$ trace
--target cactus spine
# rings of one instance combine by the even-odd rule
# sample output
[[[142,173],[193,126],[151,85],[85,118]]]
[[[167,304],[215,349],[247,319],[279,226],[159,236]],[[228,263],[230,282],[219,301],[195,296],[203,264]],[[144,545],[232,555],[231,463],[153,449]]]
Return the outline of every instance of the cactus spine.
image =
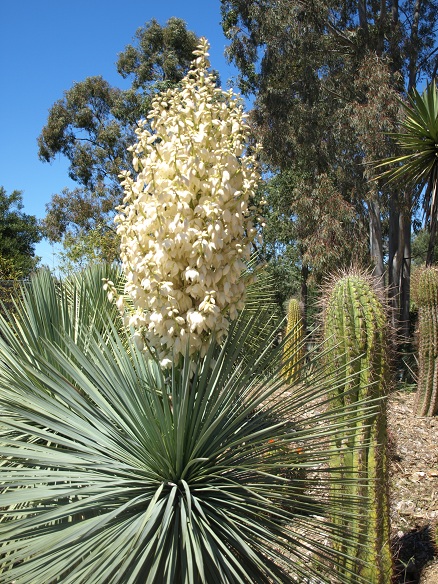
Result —
[[[427,267],[418,270],[413,278],[412,295],[414,300],[418,307],[418,360],[419,364],[418,383],[415,407],[416,415],[425,416],[435,416],[438,412],[438,269],[434,267]]]
[[[299,302],[293,298],[289,300],[288,309],[286,331],[286,338],[284,346],[284,363],[283,372],[286,379],[289,383],[293,383],[299,379],[302,363],[302,359],[304,355],[304,325]]]
[[[345,574],[350,573],[352,578],[360,576],[371,584],[390,584],[392,576],[392,560],[390,547],[387,454],[387,432],[386,407],[383,398],[387,391],[389,376],[388,347],[388,330],[386,312],[369,276],[357,272],[352,272],[335,280],[325,301],[324,333],[326,342],[330,349],[328,356],[333,375],[334,391],[331,407],[345,419],[350,419],[349,430],[336,435],[334,447],[336,453],[331,464],[334,479],[331,493],[334,508],[351,500],[357,500],[361,506],[359,513],[354,514],[349,522],[341,521],[334,515],[331,520],[338,524],[340,531],[351,533],[350,544],[338,544],[344,554],[344,564],[341,569]],[[361,401],[370,398],[376,398],[375,406],[364,419],[357,419],[361,414]]]

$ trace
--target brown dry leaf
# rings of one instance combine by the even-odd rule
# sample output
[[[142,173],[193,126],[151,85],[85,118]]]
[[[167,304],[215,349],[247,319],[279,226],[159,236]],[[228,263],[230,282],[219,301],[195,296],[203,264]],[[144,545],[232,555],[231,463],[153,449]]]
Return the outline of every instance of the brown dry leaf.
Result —
[[[424,538],[427,533],[430,541],[434,536],[432,527],[438,524],[438,420],[434,418],[418,417],[414,415],[414,406],[415,394],[398,391],[390,396],[388,404],[388,429],[390,440],[390,480],[391,524],[394,542],[407,542],[412,545],[412,550],[407,550],[406,555],[424,552],[425,547]],[[423,556],[422,561],[430,558],[430,564],[423,570],[419,569],[419,562],[411,564],[411,580],[407,575],[404,582],[414,582],[422,584],[438,584],[438,558],[433,559],[433,545]]]

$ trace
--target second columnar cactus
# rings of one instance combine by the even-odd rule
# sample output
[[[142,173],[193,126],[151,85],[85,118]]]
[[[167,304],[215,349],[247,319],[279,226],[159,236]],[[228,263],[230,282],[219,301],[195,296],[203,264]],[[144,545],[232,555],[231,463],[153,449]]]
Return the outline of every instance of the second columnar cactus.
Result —
[[[286,339],[284,347],[284,367],[283,369],[286,380],[291,383],[299,379],[300,370],[304,353],[304,326],[300,304],[295,298],[289,299],[286,330]]]
[[[416,413],[421,416],[435,416],[438,412],[438,269],[434,267],[426,267],[417,271],[412,280],[412,293],[413,299],[418,307],[418,363],[419,367],[418,378],[418,385],[415,406]]]
[[[332,520],[338,524],[340,532],[347,531],[351,536],[349,545],[339,543],[345,555],[344,573],[362,577],[373,584],[387,584],[391,583],[392,565],[389,535],[389,516],[387,466],[387,423],[384,397],[388,389],[389,374],[388,351],[388,329],[385,308],[369,275],[353,271],[336,279],[330,288],[325,303],[324,335],[329,348],[328,357],[332,365],[334,394],[331,403],[333,413],[343,419],[350,418],[349,430],[338,432],[333,447],[336,452],[332,462],[333,484],[331,493],[334,509],[346,499],[353,498],[362,501],[360,513],[356,514],[347,522],[334,514]],[[363,411],[363,400],[375,399],[375,406],[371,410]]]

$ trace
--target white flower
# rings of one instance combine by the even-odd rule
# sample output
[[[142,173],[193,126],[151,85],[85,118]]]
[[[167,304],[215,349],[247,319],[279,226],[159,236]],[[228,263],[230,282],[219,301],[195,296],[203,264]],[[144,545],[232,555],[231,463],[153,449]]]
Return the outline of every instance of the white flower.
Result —
[[[220,342],[224,338],[231,320],[236,318],[244,303],[245,285],[241,278],[253,244],[258,237],[252,221],[259,213],[250,206],[259,177],[254,158],[245,154],[244,146],[250,132],[240,101],[232,93],[217,88],[215,79],[208,71],[208,43],[203,39],[195,54],[192,70],[177,89],[168,90],[154,99],[151,112],[137,131],[138,143],[131,148],[137,178],[123,172],[124,200],[116,220],[121,241],[121,259],[126,278],[125,297],[130,299],[129,305],[108,282],[107,293],[116,298],[119,310],[127,312],[127,320],[148,347],[156,352],[162,366],[168,366],[186,352],[205,354],[212,335]]]
[[[195,281],[199,279],[199,272],[196,270],[192,268],[191,269],[187,269],[185,272],[185,277],[187,281]]]
[[[172,361],[168,358],[166,357],[160,361],[160,366],[164,369],[172,366]]]

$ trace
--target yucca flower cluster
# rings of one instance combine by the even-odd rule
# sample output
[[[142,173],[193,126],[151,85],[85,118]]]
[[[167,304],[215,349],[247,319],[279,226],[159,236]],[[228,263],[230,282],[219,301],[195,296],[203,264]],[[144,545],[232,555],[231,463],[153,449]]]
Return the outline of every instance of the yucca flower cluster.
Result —
[[[138,143],[131,148],[136,178],[124,173],[125,198],[116,220],[121,241],[121,259],[126,278],[125,295],[117,299],[118,308],[125,314],[126,323],[134,328],[140,341],[155,351],[162,365],[166,366],[189,350],[190,356],[198,351],[203,357],[212,334],[220,341],[244,304],[246,283],[242,277],[254,243],[258,237],[253,221],[257,210],[250,205],[259,177],[254,157],[245,153],[249,130],[241,102],[231,90],[226,92],[216,86],[215,76],[209,72],[208,41],[202,39],[189,72],[179,87],[157,95],[148,118],[137,131]],[[107,283],[110,295],[114,292],[111,283]]]

